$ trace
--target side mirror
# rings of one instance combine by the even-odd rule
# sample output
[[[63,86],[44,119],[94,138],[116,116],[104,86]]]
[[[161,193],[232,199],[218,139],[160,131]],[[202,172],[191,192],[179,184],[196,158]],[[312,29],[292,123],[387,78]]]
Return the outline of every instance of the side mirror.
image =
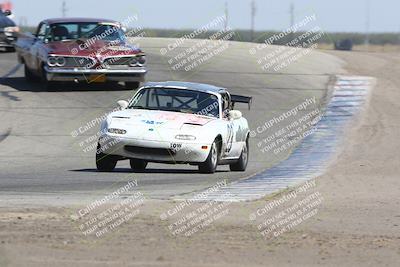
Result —
[[[30,33],[30,34],[27,35],[32,38],[32,43],[36,43],[38,41],[42,39],[35,34]]]
[[[116,102],[118,103],[117,104],[122,108],[120,109],[125,109],[127,108],[129,104],[128,101],[124,100],[120,100]]]
[[[237,110],[232,110],[230,111],[229,112],[229,118],[230,118],[234,120],[242,118],[242,114],[241,111]]]
[[[6,10],[2,13],[6,16],[9,16],[13,13],[9,10]]]
[[[25,34],[24,32],[25,36],[30,38],[31,39],[33,40],[31,41],[37,41],[34,39],[37,39],[36,34],[35,34],[31,32],[25,32]]]

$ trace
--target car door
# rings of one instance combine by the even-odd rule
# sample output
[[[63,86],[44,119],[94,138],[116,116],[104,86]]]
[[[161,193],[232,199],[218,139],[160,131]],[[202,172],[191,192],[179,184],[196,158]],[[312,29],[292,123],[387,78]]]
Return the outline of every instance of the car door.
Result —
[[[239,157],[241,154],[244,145],[246,141],[247,128],[247,124],[246,120],[242,117],[237,119],[232,119],[233,128],[234,136],[233,144],[232,153],[235,157]]]
[[[36,33],[36,38],[34,38],[32,43],[28,49],[29,49],[28,54],[27,52],[28,59],[27,57],[26,62],[28,66],[31,70],[35,70],[40,73],[40,63],[41,65],[40,54],[41,50],[43,47],[43,43],[46,36],[47,31],[48,27],[46,23],[41,23],[38,28],[37,32]]]
[[[230,103],[229,94],[225,93],[221,93],[222,113],[222,120],[224,124],[224,128],[225,134],[223,139],[223,143],[222,150],[223,154],[222,157],[225,158],[230,158],[235,156],[236,155],[235,150],[235,146],[234,142],[235,138],[235,122],[229,118],[230,105],[228,104]]]
[[[236,158],[240,157],[245,139],[245,135],[246,129],[244,121],[244,118],[231,118],[229,115],[229,111],[231,111],[232,107],[229,93],[226,93],[226,96],[222,95],[223,107],[223,119],[226,123],[227,132],[226,136],[227,136],[226,140],[225,149],[225,158]]]

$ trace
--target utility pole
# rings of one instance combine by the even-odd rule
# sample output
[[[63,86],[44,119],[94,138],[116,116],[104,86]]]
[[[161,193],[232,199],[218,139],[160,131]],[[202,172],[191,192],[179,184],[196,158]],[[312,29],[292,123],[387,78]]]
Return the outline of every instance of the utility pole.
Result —
[[[290,27],[293,27],[294,25],[295,16],[294,14],[295,8],[293,2],[290,5],[290,11],[289,9],[290,15]]]
[[[370,42],[370,0],[366,0],[367,9],[366,14],[366,30],[365,43],[367,50],[368,50]]]
[[[61,13],[62,11],[62,17],[66,17],[67,8],[66,7],[66,3],[64,0],[62,3]]]
[[[400,28],[399,31],[398,40],[398,44],[400,47]]]
[[[294,40],[294,35],[293,28],[295,21],[294,23],[295,19],[295,9],[293,1],[290,5],[289,11],[290,13],[290,30],[291,28],[290,34],[290,38],[289,43]]]
[[[22,27],[27,27],[28,22],[27,24],[27,18],[25,16],[21,16],[19,19],[19,26]]]
[[[224,30],[227,31],[228,25],[228,15],[229,17],[228,8],[228,2],[225,2],[225,19]]]
[[[252,0],[251,5],[251,41],[255,40],[254,39],[254,26],[255,22],[256,8],[255,0]]]

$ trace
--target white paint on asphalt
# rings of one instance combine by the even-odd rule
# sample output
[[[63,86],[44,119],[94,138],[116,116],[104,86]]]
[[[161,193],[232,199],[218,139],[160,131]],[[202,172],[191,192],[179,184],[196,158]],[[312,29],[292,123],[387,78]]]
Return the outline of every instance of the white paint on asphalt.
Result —
[[[343,137],[345,128],[366,104],[370,90],[374,85],[375,79],[370,77],[346,76],[337,76],[336,82],[333,88],[333,94],[322,118],[318,123],[315,131],[310,135],[305,138],[290,156],[290,157],[273,167],[246,179],[234,182],[214,193],[208,195],[204,200],[227,201],[247,201],[256,200],[288,188],[296,186],[306,181],[317,177],[321,175],[327,167],[331,158],[336,152]],[[191,199],[191,194],[184,197]],[[231,197],[229,198],[225,197],[228,193]],[[181,196],[174,199],[183,199]]]

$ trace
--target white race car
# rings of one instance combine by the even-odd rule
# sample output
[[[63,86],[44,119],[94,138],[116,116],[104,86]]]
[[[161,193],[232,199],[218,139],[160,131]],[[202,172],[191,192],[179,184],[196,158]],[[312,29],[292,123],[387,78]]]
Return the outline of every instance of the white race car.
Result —
[[[247,121],[239,110],[233,110],[236,102],[246,103],[250,106],[252,98],[244,96],[232,95],[224,88],[203,84],[183,82],[158,82],[156,83],[147,83],[141,87],[129,102],[122,100],[118,101],[121,110],[110,113],[102,123],[96,154],[96,166],[99,171],[112,171],[115,167],[118,160],[129,159],[131,168],[135,171],[143,171],[149,162],[198,165],[199,171],[203,173],[214,173],[218,165],[230,165],[230,171],[245,171],[248,162],[249,152],[249,129]]]

